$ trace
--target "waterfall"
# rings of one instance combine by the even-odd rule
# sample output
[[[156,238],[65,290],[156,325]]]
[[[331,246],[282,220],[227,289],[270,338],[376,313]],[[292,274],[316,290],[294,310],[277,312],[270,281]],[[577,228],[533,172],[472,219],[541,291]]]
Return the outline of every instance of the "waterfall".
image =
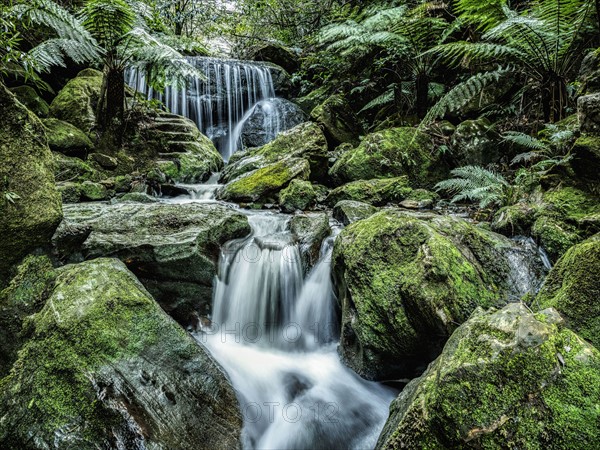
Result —
[[[205,345],[226,370],[238,394],[244,420],[243,447],[253,449],[319,449],[342,448],[356,449],[373,448],[388,415],[388,407],[394,396],[393,391],[378,384],[363,380],[341,363],[336,349],[338,334],[337,306],[331,283],[330,265],[335,233],[322,244],[320,260],[305,280],[300,251],[288,228],[289,216],[264,212],[248,213],[253,232],[250,237],[230,242],[223,247],[220,258],[219,275],[215,281],[212,325],[195,336]]]
[[[268,64],[202,57],[191,57],[185,59],[204,74],[204,79],[196,78],[190,79],[185,87],[168,86],[164,92],[155,92],[147,83],[144,74],[134,69],[129,69],[126,73],[126,81],[130,86],[143,93],[150,99],[157,99],[163,102],[170,112],[191,118],[203,133],[210,138],[226,161],[236,151],[244,147],[242,136],[244,125],[258,108],[264,112],[264,122],[268,130],[264,133],[268,138],[267,142],[273,139],[281,132],[298,124],[297,113],[292,114],[289,109],[279,107],[281,100],[277,99],[272,74]]]

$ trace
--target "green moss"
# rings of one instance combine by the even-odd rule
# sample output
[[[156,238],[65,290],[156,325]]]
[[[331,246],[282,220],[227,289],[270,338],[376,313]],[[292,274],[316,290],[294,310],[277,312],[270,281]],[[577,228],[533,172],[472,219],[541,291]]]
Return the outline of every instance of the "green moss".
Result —
[[[299,105],[302,110],[306,113],[309,114],[320,104],[326,100],[328,96],[327,91],[327,87],[323,86],[311,92],[305,96],[295,99],[294,102]]]
[[[292,180],[288,187],[281,191],[279,197],[279,202],[283,211],[288,212],[292,212],[296,210],[305,210],[316,203],[317,195],[311,182],[300,180]]]
[[[85,133],[90,133],[95,126],[95,112],[98,100],[99,100],[103,76],[101,72],[95,71],[91,69],[87,69],[79,73],[77,77],[69,81],[65,87],[58,94],[50,105],[50,116],[67,122],[78,128]]]
[[[321,104],[313,109],[310,114],[312,120],[318,123],[323,127],[328,138],[334,146],[347,142],[358,144],[359,138],[363,131],[362,127],[351,107],[342,95],[337,94],[330,97]]]
[[[490,234],[460,220],[406,214],[397,210],[386,210],[349,225],[336,241],[333,259],[338,285],[346,286],[339,295],[346,302],[343,314],[352,321],[344,321],[346,327],[350,327],[357,336],[360,352],[343,342],[345,356],[350,359],[353,367],[361,373],[375,376],[381,365],[422,357],[435,349],[441,336],[449,336],[456,324],[466,320],[476,306],[489,306],[506,298],[508,266],[501,252],[502,245]],[[489,258],[487,265],[478,263]],[[364,360],[365,353],[370,355]]]
[[[61,198],[56,188],[52,170],[52,155],[47,145],[43,126],[39,119],[25,108],[5,87],[0,84],[0,109],[2,116],[0,123],[0,196],[0,229],[2,233],[0,248],[0,287],[4,282],[9,268],[29,252],[39,247],[46,246],[62,218]],[[16,194],[19,198],[13,203],[8,202],[3,195],[8,192]]]
[[[26,85],[12,88],[10,90],[17,98],[21,103],[40,118],[47,117],[49,113],[49,106],[47,102],[41,98],[34,88]]]
[[[427,135],[415,128],[404,127],[406,128],[394,128],[368,135],[358,147],[345,151],[331,169],[330,174],[336,182],[340,183],[359,180],[396,177],[404,175],[408,177],[412,184],[420,185],[427,184],[435,175],[431,156],[433,149],[431,140]]]
[[[297,158],[288,158],[246,174],[227,184],[223,190],[219,195],[223,200],[244,201],[254,202],[267,200],[289,184],[295,178],[302,180],[308,179],[310,174],[310,169],[309,164],[306,160]]]
[[[64,204],[75,203],[79,202],[81,198],[81,187],[80,183],[66,182],[62,182],[57,185],[57,188],[61,195],[62,201]]]
[[[520,235],[528,235],[535,218],[535,208],[526,203],[517,203],[517,204],[504,207],[497,211],[492,222],[492,230],[509,236]]]
[[[43,122],[46,129],[46,134],[48,141],[51,150],[59,152],[68,155],[83,155],[94,146],[87,135],[77,128],[69,123],[56,119],[45,119]]]
[[[598,422],[600,418],[600,354],[570,331],[555,324],[539,321],[522,305],[512,304],[500,311],[478,312],[454,333],[441,355],[421,378],[411,382],[392,406],[392,413],[378,444],[381,449],[400,448],[414,449],[427,448],[519,448],[560,449],[564,448],[585,449],[593,447],[600,437]]]
[[[82,182],[89,181],[96,182],[101,180],[106,177],[104,173],[95,163],[88,161],[84,161],[76,157],[71,157],[58,153],[52,153],[53,161],[54,175],[57,182]]]
[[[570,248],[555,265],[547,278],[545,283],[534,304],[542,308],[553,307],[560,311],[567,320],[570,327],[574,329],[578,334],[596,346],[600,346],[600,285],[600,281],[596,275],[600,273],[600,235],[595,236]]]
[[[35,313],[41,309],[49,295],[49,291],[56,276],[54,269],[49,259],[44,256],[28,256],[18,268],[16,274],[7,287],[0,292],[0,379],[8,373],[17,356],[17,352],[26,340],[27,331],[22,329],[23,323],[27,316]]]
[[[92,201],[105,200],[108,198],[108,192],[105,186],[101,184],[88,181],[84,181],[86,182],[81,183],[79,187],[83,199]]]
[[[409,181],[407,177],[396,177],[398,178],[384,179],[362,180],[349,183],[337,188],[330,192],[325,201],[331,207],[343,200],[351,200],[363,202],[378,206],[401,201],[406,199],[413,191],[409,185]]]

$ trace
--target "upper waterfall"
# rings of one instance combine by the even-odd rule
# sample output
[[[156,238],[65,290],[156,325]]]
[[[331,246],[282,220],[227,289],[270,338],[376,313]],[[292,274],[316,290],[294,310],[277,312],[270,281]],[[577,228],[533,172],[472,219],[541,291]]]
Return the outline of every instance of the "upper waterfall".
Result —
[[[290,107],[290,102],[277,98],[271,65],[263,63],[203,57],[188,57],[188,61],[203,73],[204,78],[191,78],[185,87],[169,86],[162,92],[157,92],[149,86],[143,73],[133,69],[126,72],[126,81],[130,86],[143,93],[150,99],[157,99],[163,102],[170,112],[187,117],[194,121],[202,132],[211,139],[226,161],[236,151],[244,147],[244,142],[257,142],[256,139],[242,139],[247,123],[253,128],[247,132],[250,137],[260,135],[258,144],[263,145],[273,139],[280,133],[300,123],[303,118],[298,108]]]

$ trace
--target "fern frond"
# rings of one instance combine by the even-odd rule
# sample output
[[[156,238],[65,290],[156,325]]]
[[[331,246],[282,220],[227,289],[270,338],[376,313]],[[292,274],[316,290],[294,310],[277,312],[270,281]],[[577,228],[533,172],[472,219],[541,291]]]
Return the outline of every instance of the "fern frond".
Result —
[[[519,132],[514,131],[510,131],[503,134],[503,139],[505,142],[529,149],[539,151],[544,151],[548,150],[548,146],[542,141],[527,134]]]
[[[395,88],[391,86],[391,88],[365,105],[359,112],[359,114],[372,109],[381,107],[386,106],[394,102],[395,98]]]

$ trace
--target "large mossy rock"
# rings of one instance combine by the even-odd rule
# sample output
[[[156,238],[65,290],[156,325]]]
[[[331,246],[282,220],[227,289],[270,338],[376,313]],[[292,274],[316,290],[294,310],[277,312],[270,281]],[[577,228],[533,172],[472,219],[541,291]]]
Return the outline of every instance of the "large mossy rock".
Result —
[[[81,130],[88,135],[95,126],[96,118],[95,113],[100,96],[103,76],[101,72],[91,69],[86,69],[79,73],[77,77],[69,81],[52,102],[50,106],[50,116],[68,122]]]
[[[405,127],[386,129],[369,135],[356,147],[345,151],[330,170],[331,177],[339,184],[360,180],[395,177],[406,175],[413,185],[422,185],[435,181],[435,171],[439,168],[433,167],[432,159],[433,147],[432,141],[427,135],[415,128]]]
[[[573,157],[570,164],[578,180],[599,186],[600,182],[600,136],[588,135],[586,134],[577,139],[572,149]]]
[[[29,255],[18,268],[15,276],[4,290],[0,290],[0,379],[7,375],[17,358],[17,354],[27,337],[23,330],[23,324],[27,317],[39,311],[44,305],[56,275],[53,267],[48,257]]]
[[[323,181],[327,176],[327,165],[328,159],[326,139],[321,129],[314,123],[306,122],[282,133],[274,140],[264,146],[237,153],[230,158],[229,164],[225,169],[220,181],[227,183],[249,172],[288,158],[303,158],[309,162],[312,180]]]
[[[536,218],[531,231],[532,235],[537,239],[547,252],[554,262],[572,246],[600,231],[600,199],[596,196],[573,187],[560,187],[544,193],[541,204],[537,205]]]
[[[391,406],[391,413],[377,444],[377,449],[488,449],[505,448],[538,449],[594,449],[600,441],[600,352],[560,324],[560,317],[552,308],[534,316],[524,305],[516,303],[497,311],[476,311],[469,320],[455,331],[440,356],[421,377],[410,382]]]
[[[290,231],[299,244],[300,249],[304,264],[304,268],[308,270],[316,264],[320,257],[320,252],[322,243],[331,233],[330,221],[327,213],[309,213],[307,214],[298,214],[292,217],[290,221]]]
[[[489,307],[526,293],[512,290],[518,286],[510,281],[514,273],[508,256],[516,246],[513,242],[503,237],[476,227],[461,219],[445,216],[388,209],[349,225],[336,239],[333,257],[333,273],[342,309],[342,325],[341,352],[345,362],[362,376],[371,379],[385,379],[414,375],[414,371],[434,358],[457,325],[465,321],[477,306]]]
[[[291,74],[297,71],[300,66],[300,60],[299,55],[289,48],[273,43],[268,43],[252,51],[249,59],[256,61],[270,62],[281,67]]]
[[[47,102],[41,98],[34,88],[26,85],[12,88],[9,89],[17,98],[21,103],[40,118],[48,117],[49,111],[49,106]]]
[[[486,119],[478,119],[476,120],[467,120],[458,125],[452,137],[452,141],[453,155],[457,166],[463,166],[472,165],[485,166],[498,161],[502,155],[501,147],[502,145],[502,139],[498,132],[494,130],[492,124]]]
[[[274,129],[277,128],[282,131],[286,131],[306,122],[307,116],[299,106],[285,99],[279,98],[275,98],[262,101],[255,105],[252,112],[245,122],[242,129],[241,138],[244,148],[256,148],[264,146],[273,140],[274,136]]]
[[[281,191],[279,197],[279,201],[282,211],[290,213],[298,210],[303,211],[316,204],[318,194],[310,181],[292,180],[288,187]]]
[[[43,126],[39,119],[24,107],[4,86],[0,84],[0,109],[2,116],[0,123],[0,206],[0,229],[2,233],[0,248],[0,287],[6,279],[10,267],[33,249],[47,245],[62,217],[61,199],[56,187],[52,171],[53,167],[52,154],[48,147]]]
[[[65,121],[50,118],[42,121],[46,129],[46,135],[48,140],[48,144],[51,150],[57,152],[70,156],[85,157],[94,145],[87,135],[78,128]]]
[[[600,278],[600,234],[572,247],[561,257],[548,276],[534,304],[540,308],[555,307],[567,321],[568,326],[597,347],[600,347]]]
[[[310,176],[310,164],[306,159],[300,158],[286,158],[274,163],[244,174],[230,182],[221,189],[218,194],[219,199],[232,202],[263,203],[277,203],[277,197],[279,192],[287,187],[293,179],[304,180],[308,180]]]
[[[314,108],[310,114],[311,119],[323,127],[329,143],[332,148],[344,143],[359,144],[359,139],[363,132],[363,128],[348,102],[342,95],[337,94],[330,97],[318,106]]]
[[[220,247],[229,240],[246,236],[251,231],[246,216],[224,206],[213,204],[190,204],[182,205],[128,202],[112,205],[89,203],[65,206],[65,217],[53,239],[58,255],[64,260],[71,262],[106,256],[114,256],[124,261],[146,286],[165,310],[184,325],[192,324],[197,313],[209,313],[213,279],[216,273]]]
[[[577,105],[578,117],[581,131],[587,133],[596,133],[600,132],[600,93],[595,93],[593,94],[585,95],[578,98]]]
[[[370,204],[352,200],[342,200],[335,205],[333,209],[333,217],[345,226],[355,222],[369,217],[376,213],[378,209]]]
[[[406,176],[384,179],[362,180],[349,183],[332,190],[328,195],[325,202],[328,206],[333,207],[342,200],[349,200],[362,202],[377,206],[383,206],[389,203],[398,203],[406,199],[413,191]]]
[[[211,447],[224,449],[239,448],[242,422],[235,394],[223,371],[200,345],[162,311],[125,265],[116,259],[98,259],[60,269],[52,293],[43,309],[28,321],[31,337],[22,349],[10,375],[0,381],[0,448],[47,449],[149,448],[162,449]]]

